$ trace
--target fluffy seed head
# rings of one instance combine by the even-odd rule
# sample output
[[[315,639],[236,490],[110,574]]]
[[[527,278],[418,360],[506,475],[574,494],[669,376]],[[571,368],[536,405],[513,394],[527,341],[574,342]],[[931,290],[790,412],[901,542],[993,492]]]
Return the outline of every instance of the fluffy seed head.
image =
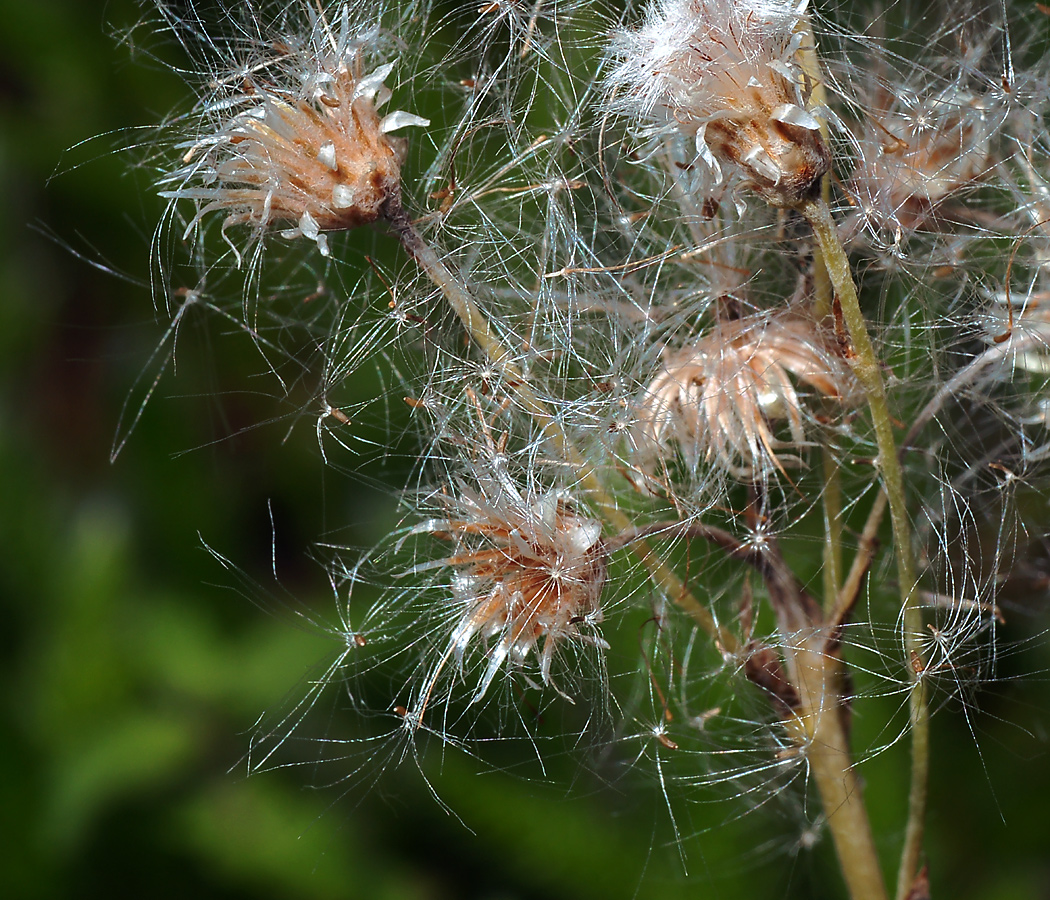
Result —
[[[602,621],[600,599],[606,576],[606,556],[599,522],[576,514],[564,493],[553,491],[530,497],[524,496],[507,477],[482,484],[479,491],[460,484],[458,498],[446,500],[451,509],[448,517],[426,521],[415,529],[454,543],[453,554],[424,568],[452,567],[451,596],[459,615],[444,659],[453,658],[461,670],[469,647],[476,640],[485,645],[488,661],[475,698],[483,696],[501,667],[521,668],[532,653],[537,655],[542,683],[551,682],[551,667],[558,645],[566,641],[606,646],[594,628]]]
[[[719,321],[710,332],[691,345],[667,355],[662,369],[640,397],[632,436],[646,470],[666,454],[669,442],[677,443],[691,466],[702,460],[715,462],[741,478],[782,468],[781,449],[800,446],[805,442],[804,407],[792,378],[829,398],[846,401],[856,392],[852,373],[815,322],[793,310]],[[786,422],[791,440],[785,442],[774,436],[775,422]]]
[[[353,31],[345,5],[338,10],[338,28],[334,30],[324,18],[314,14],[311,33],[297,45],[280,41],[273,56],[230,75],[227,88],[209,99],[200,109],[200,134],[181,144],[181,165],[161,180],[161,195],[170,199],[192,199],[198,207],[186,233],[212,212],[225,213],[223,229],[242,222],[262,231],[274,222],[290,226],[281,233],[288,238],[302,236],[316,242],[322,253],[328,254],[325,232],[345,230],[376,221],[400,195],[400,170],[407,145],[389,134],[405,126],[430,124],[425,119],[399,110],[382,116],[379,111],[391,96],[384,83],[394,67],[390,62],[366,73],[364,51],[372,36]]]
[[[979,97],[959,88],[950,88],[932,98],[919,98],[906,91],[893,93],[882,87],[857,142],[858,162],[850,182],[850,188],[865,214],[877,224],[911,230],[919,226],[935,208],[961,189],[980,178],[990,168],[991,140],[1001,124]]]
[[[815,117],[806,110],[802,73],[795,59],[805,36],[798,29],[806,3],[795,0],[656,0],[648,8],[645,21],[637,31],[620,31],[611,47],[616,63],[606,81],[614,110],[638,119],[670,126],[695,140],[697,153],[716,183],[723,179],[721,164],[728,163],[769,203],[779,206],[791,205],[808,196],[830,167],[830,154]]]

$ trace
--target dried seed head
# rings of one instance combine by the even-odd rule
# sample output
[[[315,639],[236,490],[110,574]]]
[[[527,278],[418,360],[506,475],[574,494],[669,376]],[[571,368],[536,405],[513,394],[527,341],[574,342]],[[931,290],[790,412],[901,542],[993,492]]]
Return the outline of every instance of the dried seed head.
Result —
[[[857,140],[858,160],[849,187],[865,216],[877,225],[912,230],[921,225],[935,208],[963,188],[982,177],[991,165],[991,142],[1001,123],[981,99],[968,91],[953,87],[932,98],[921,98],[907,91],[894,90],[881,86]]]
[[[276,45],[277,55],[230,75],[230,85],[200,107],[202,122],[198,136],[181,144],[182,165],[161,180],[161,195],[170,199],[192,199],[198,207],[187,234],[210,212],[225,212],[223,229],[244,222],[260,232],[275,222],[291,226],[280,233],[287,238],[302,236],[316,242],[322,253],[327,254],[326,232],[351,229],[378,220],[400,197],[400,170],[407,145],[389,134],[409,125],[429,125],[428,121],[404,111],[378,112],[391,96],[384,82],[394,67],[388,63],[366,74],[363,53],[370,36],[353,32],[345,5],[339,9],[339,28],[335,32],[323,18],[314,14],[311,34],[297,46],[284,41]]]
[[[855,392],[855,382],[847,364],[814,321],[791,310],[718,322],[710,332],[690,346],[666,356],[665,365],[640,398],[632,436],[646,470],[667,453],[668,442],[677,443],[691,466],[702,460],[722,466],[738,477],[749,477],[781,468],[785,460],[777,451],[805,444],[804,406],[792,378],[826,397],[848,401]],[[786,421],[790,440],[778,440],[774,433],[775,422]]]
[[[414,530],[453,542],[456,550],[447,558],[418,568],[451,567],[454,571],[451,584],[453,602],[460,612],[444,659],[452,657],[462,670],[466,653],[476,638],[487,646],[488,661],[475,698],[482,698],[501,667],[521,668],[535,652],[543,684],[551,683],[551,666],[559,644],[569,641],[607,647],[595,629],[602,620],[600,599],[606,576],[606,556],[599,522],[576,514],[564,493],[551,491],[536,497],[525,497],[506,477],[482,484],[480,492],[461,485],[448,517],[426,521]],[[430,680],[439,674],[440,664]]]
[[[793,0],[657,0],[650,5],[641,29],[618,33],[611,50],[617,61],[607,80],[612,107],[617,112],[672,127],[695,140],[697,155],[707,166],[714,182],[723,181],[722,163],[735,168],[766,201],[777,206],[790,206],[810,195],[831,164],[830,153],[814,116],[806,110],[802,73],[795,59],[805,36],[798,29],[806,3]]]

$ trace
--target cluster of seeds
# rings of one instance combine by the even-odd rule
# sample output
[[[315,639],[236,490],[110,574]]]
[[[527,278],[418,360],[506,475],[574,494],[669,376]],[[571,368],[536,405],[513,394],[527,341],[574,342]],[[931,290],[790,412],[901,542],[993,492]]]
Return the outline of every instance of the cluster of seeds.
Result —
[[[882,877],[850,751],[851,688],[841,649],[882,536],[896,573],[875,586],[889,623],[855,631],[892,640],[878,649],[890,682],[907,697],[921,799],[930,683],[955,635],[970,642],[1003,624],[995,598],[1010,558],[1007,499],[984,515],[970,492],[978,477],[1047,461],[1050,145],[1043,124],[1045,73],[1021,79],[1006,23],[977,2],[913,37],[891,3],[880,24],[922,57],[903,78],[892,40],[854,31],[801,0],[647,0],[595,28],[588,9],[539,1],[526,19],[513,2],[464,11],[465,33],[443,45],[440,13],[425,2],[385,5],[378,1],[295,7],[230,70],[215,72],[158,183],[207,261],[211,219],[240,265],[239,233],[264,250],[278,236],[282,254],[320,255],[311,269],[337,285],[357,252],[332,234],[372,225],[401,244],[397,262],[361,265],[360,289],[343,298],[323,348],[327,370],[347,345],[362,357],[381,346],[421,433],[413,508],[391,555],[411,551],[397,578],[421,581],[418,597],[439,596],[410,642],[414,678],[387,706],[419,730],[440,700],[448,722],[486,696],[498,676],[565,696],[579,648],[615,654],[607,615],[614,604],[645,611],[671,604],[694,625],[686,647],[667,653],[666,691],[645,648],[637,667],[659,704],[659,746],[676,749],[708,720],[690,705],[688,660],[705,634],[719,672],[735,672],[776,700],[767,712],[786,758],[813,774],[853,896],[883,900]],[[994,436],[951,447],[952,415],[969,396],[996,407]],[[918,898],[922,825],[914,801],[897,895]],[[441,96],[444,131],[416,112],[382,112],[395,94],[408,107],[421,85]],[[401,586],[398,600],[366,615],[395,621],[419,600]],[[792,560],[780,537],[801,537],[821,559]],[[970,529],[968,548],[993,546],[991,561],[948,546]],[[755,635],[758,602],[773,610],[771,634]],[[365,563],[344,567],[351,597]],[[323,414],[352,429],[354,422],[325,401]],[[391,135],[408,125],[426,128],[414,142]],[[820,569],[821,593],[794,574]],[[696,575],[696,546],[712,565]]]

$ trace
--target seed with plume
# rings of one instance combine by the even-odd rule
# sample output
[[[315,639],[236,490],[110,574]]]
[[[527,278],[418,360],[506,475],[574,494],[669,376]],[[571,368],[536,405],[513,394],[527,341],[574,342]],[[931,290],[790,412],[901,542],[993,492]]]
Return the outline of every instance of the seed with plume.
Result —
[[[805,80],[796,58],[806,34],[801,26],[807,0],[657,0],[650,5],[641,28],[619,32],[611,48],[615,63],[606,81],[611,105],[616,112],[674,129],[694,139],[698,157],[707,167],[715,184],[723,180],[723,164],[742,174],[746,182],[772,205],[791,206],[812,194],[821,177],[830,169],[830,153],[814,116],[806,109]]]
[[[721,466],[740,478],[782,469],[784,460],[777,451],[801,446],[805,443],[804,404],[792,379],[827,397],[846,402],[857,392],[852,374],[846,362],[812,319],[791,310],[771,314],[757,314],[718,322],[711,331],[691,345],[667,355],[662,369],[640,397],[632,436],[643,470],[651,471],[655,463],[667,455],[670,443],[677,444],[691,467],[704,460]],[[789,441],[780,440],[775,435],[776,422],[786,422]]]
[[[984,335],[989,345],[989,353],[993,347],[999,350],[998,356],[1004,365],[999,370],[999,376],[1013,377],[1017,370],[1039,375],[1050,375],[1050,290],[1023,290],[1008,294],[1004,291],[993,294],[991,304],[981,317]]]
[[[352,31],[345,6],[339,9],[340,27],[334,31],[325,19],[314,15],[311,35],[297,46],[283,42],[275,59],[249,67],[228,91],[213,98],[200,109],[203,123],[200,134],[178,146],[184,151],[180,166],[161,180],[161,195],[170,199],[192,199],[198,209],[187,229],[188,235],[202,218],[214,212],[226,213],[222,230],[243,222],[260,231],[275,223],[291,226],[280,233],[287,238],[302,236],[316,242],[323,255],[329,252],[325,233],[350,229],[379,220],[400,197],[400,171],[406,147],[404,140],[391,137],[391,132],[410,125],[429,125],[427,120],[401,110],[382,115],[378,112],[391,96],[384,83],[394,67],[390,62],[365,74],[363,54],[367,38]]]
[[[469,648],[476,640],[485,646],[488,660],[474,699],[481,699],[502,667],[521,668],[532,654],[537,655],[541,682],[551,684],[551,668],[559,645],[566,641],[607,647],[596,630],[602,619],[600,600],[606,577],[606,556],[599,522],[577,514],[565,493],[554,490],[533,496],[524,495],[508,477],[483,481],[477,491],[461,483],[456,498],[444,497],[450,513],[445,517],[426,521],[414,529],[454,543],[452,555],[416,569],[452,568],[451,595],[458,617],[445,654],[431,676],[426,695],[450,657],[461,671]]]

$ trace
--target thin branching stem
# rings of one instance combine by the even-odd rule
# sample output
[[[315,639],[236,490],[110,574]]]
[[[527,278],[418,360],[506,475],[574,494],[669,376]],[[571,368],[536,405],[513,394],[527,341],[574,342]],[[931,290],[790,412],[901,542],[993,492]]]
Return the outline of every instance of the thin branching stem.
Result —
[[[850,364],[865,394],[871,414],[878,450],[878,460],[891,518],[901,602],[905,649],[908,655],[908,670],[912,685],[909,701],[912,748],[911,782],[908,819],[898,878],[897,899],[903,900],[918,870],[923,844],[929,762],[929,715],[927,691],[922,674],[922,618],[920,601],[916,589],[916,579],[902,470],[879,361],[867,330],[867,324],[860,306],[849,263],[827,204],[821,199],[801,203],[800,211],[811,224],[835,291],[835,299],[852,346]]]
[[[841,471],[839,463],[830,447],[824,446],[822,450],[823,478],[822,503],[825,521],[824,527],[823,582],[826,613],[830,614],[831,605],[835,602],[840,590],[842,577],[842,516],[843,512]]]
[[[826,612],[830,614],[839,592],[842,572],[842,484],[840,467],[830,447],[823,445],[822,452],[824,487],[822,493],[822,503],[825,520],[823,583]],[[815,34],[810,21],[806,18],[800,21],[800,28],[806,33],[807,41],[800,50],[801,65],[809,84],[811,104],[818,107],[827,105],[827,94]],[[813,247],[813,263],[812,267],[813,289],[812,314],[818,322],[832,315],[834,290],[820,245]],[[826,173],[820,180],[821,198],[825,204],[830,201],[832,184],[830,173]],[[820,122],[821,134],[826,142],[829,138],[829,127],[823,118]]]
[[[762,545],[750,544],[743,542],[726,530],[700,522],[675,520],[635,527],[620,533],[604,542],[607,550],[614,550],[632,545],[649,537],[702,539],[720,548],[732,558],[743,561],[757,570],[768,584],[773,583],[774,591],[795,593],[799,592],[794,574],[777,550],[775,543],[767,541]]]
[[[834,629],[843,624],[855,605],[864,578],[869,570],[878,546],[878,531],[887,507],[888,499],[885,491],[879,490],[860,537],[858,549],[850,569],[837,594],[835,605],[828,618],[829,623]]]

